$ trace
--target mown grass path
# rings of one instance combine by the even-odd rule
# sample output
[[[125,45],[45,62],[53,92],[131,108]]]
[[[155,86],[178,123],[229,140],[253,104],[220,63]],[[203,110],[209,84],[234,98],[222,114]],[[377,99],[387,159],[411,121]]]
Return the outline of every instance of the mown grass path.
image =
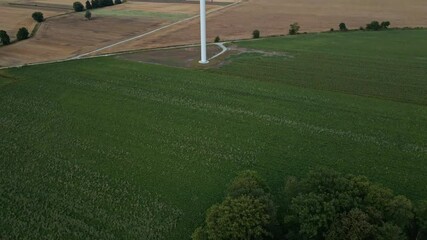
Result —
[[[279,38],[239,44],[244,47],[283,52],[287,54],[265,56],[254,53],[232,56],[226,65],[218,69],[196,70],[144,64],[109,57],[11,69],[0,72],[0,237],[31,238],[41,236],[56,238],[103,238],[186,239],[203,218],[205,209],[222,198],[227,184],[241,169],[254,169],[267,179],[275,191],[281,189],[285,175],[301,176],[310,169],[320,166],[330,167],[347,173],[362,174],[416,200],[427,199],[427,109],[425,95],[427,88],[427,47],[420,44],[426,36],[426,31],[392,31],[298,36],[294,38]]]

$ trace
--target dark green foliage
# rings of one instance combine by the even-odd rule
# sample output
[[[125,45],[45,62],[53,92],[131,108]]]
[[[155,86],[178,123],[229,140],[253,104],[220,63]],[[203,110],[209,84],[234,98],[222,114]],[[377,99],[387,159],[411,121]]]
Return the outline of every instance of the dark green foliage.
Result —
[[[383,21],[381,24],[381,28],[384,29],[388,29],[388,27],[392,24],[388,21]]]
[[[92,6],[93,9],[98,8],[100,7],[99,0],[91,0]]]
[[[36,21],[39,22],[39,23],[44,21],[44,17],[42,12],[35,12],[32,14],[32,18]]]
[[[269,214],[267,206],[261,200],[251,196],[244,195],[236,198],[227,197],[223,203],[214,206],[209,209],[206,219],[206,226],[209,239],[226,240],[262,239],[272,234],[267,229],[267,227],[273,220]]]
[[[348,239],[401,239],[404,232],[409,226],[414,216],[411,202],[406,197],[394,195],[391,190],[372,183],[365,177],[348,175],[343,175],[331,170],[321,169],[310,173],[298,183],[298,188],[285,186],[285,194],[293,198],[285,217],[285,225],[292,239],[325,239],[329,240]],[[295,185],[295,181],[290,185]]]
[[[100,7],[105,7],[114,5],[113,0],[100,0]]]
[[[114,0],[114,4],[122,4],[122,0]]]
[[[377,31],[380,30],[384,30],[388,29],[391,24],[389,21],[385,21],[381,22],[381,24],[377,21],[372,21],[371,23],[367,24],[366,29],[369,30]]]
[[[205,226],[196,229],[192,236],[193,240],[206,239],[233,239],[237,240],[242,239],[263,239],[268,236],[272,235],[271,230],[276,221],[276,208],[273,202],[270,194],[270,190],[264,180],[254,171],[244,171],[239,174],[230,184],[227,191],[227,197],[221,204],[217,204],[211,207],[207,212]]]
[[[92,16],[92,15],[91,11],[87,10],[86,10],[85,14],[85,18],[89,20],[91,20]]]
[[[233,198],[236,198],[244,195],[256,197],[261,197],[267,195],[270,191],[267,185],[263,179],[254,171],[243,171],[232,181],[227,190],[227,195]]]
[[[340,23],[339,26],[340,31],[348,31],[347,27],[345,23]]]
[[[93,9],[93,7],[90,1],[88,0],[87,0],[85,4],[86,4],[86,9],[88,10]]]
[[[371,23],[367,24],[366,29],[369,30],[377,31],[381,29],[381,26],[379,22],[377,21],[372,21]]]
[[[332,28],[331,27],[330,32],[334,32],[334,28]]]
[[[2,30],[0,30],[0,42],[4,45],[6,45],[10,44],[10,38],[6,31]]]
[[[208,240],[208,234],[206,230],[206,227],[198,227],[193,233],[191,237],[192,240]]]
[[[300,27],[298,23],[296,22],[292,24],[291,23],[289,31],[289,35],[294,35],[298,34],[298,33],[300,29]]]
[[[214,42],[217,42],[215,43],[220,42],[220,37],[218,36],[216,36],[214,40]]]
[[[73,4],[73,8],[75,12],[82,12],[84,9],[84,5],[80,2],[74,2]]]
[[[16,36],[18,41],[28,39],[29,37],[29,30],[28,32],[27,28],[23,27],[19,29]]]
[[[260,31],[258,30],[254,30],[252,34],[253,38],[256,39],[260,37]]]

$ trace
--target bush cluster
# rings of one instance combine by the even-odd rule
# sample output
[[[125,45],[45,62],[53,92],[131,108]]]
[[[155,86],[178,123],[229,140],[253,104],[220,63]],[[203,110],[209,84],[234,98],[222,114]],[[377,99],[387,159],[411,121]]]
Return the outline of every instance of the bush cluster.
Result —
[[[196,229],[192,236],[192,240],[219,239],[227,239],[231,240],[246,239],[262,239],[273,236],[271,227],[275,225],[276,217],[276,208],[272,200],[270,190],[264,181],[256,172],[250,171],[246,171],[241,173],[233,180],[228,189],[226,197],[222,203],[214,205],[207,211],[205,223],[200,227]]]
[[[28,39],[29,37],[29,30],[28,32],[27,28],[23,27],[19,29],[16,36],[18,41]]]
[[[44,16],[42,12],[35,12],[32,14],[32,18],[36,21],[40,23],[44,21]]]
[[[0,30],[0,41],[2,44],[3,45],[9,45],[10,43],[10,38],[6,31],[2,30]]]
[[[389,189],[371,182],[364,176],[345,175],[328,169],[319,169],[311,172],[304,178],[288,177],[279,196],[274,199],[279,199],[280,213],[276,214],[277,207],[274,203],[270,190],[265,182],[256,172],[246,171],[240,174],[233,180],[228,189],[226,198],[222,203],[212,206],[207,212],[204,224],[195,230],[192,236],[192,240],[223,239],[237,240],[244,239],[279,239],[298,240],[302,239],[331,240],[353,239],[358,240],[393,240],[418,240],[427,238],[427,200],[415,205],[407,198],[401,195],[396,195]]]
[[[81,2],[77,2],[79,1],[73,3],[73,8],[75,12],[81,12],[85,10],[86,9],[87,10],[99,8],[116,5],[122,3],[122,0],[87,0],[85,3],[85,7]]]
[[[294,35],[298,34],[298,33],[300,29],[300,27],[298,23],[296,22],[292,24],[291,23],[289,31],[289,35]]]
[[[380,23],[377,21],[372,21],[372,22],[366,25],[366,30],[371,30],[375,31],[388,29],[389,25],[390,27],[390,23],[389,21],[385,21]]]

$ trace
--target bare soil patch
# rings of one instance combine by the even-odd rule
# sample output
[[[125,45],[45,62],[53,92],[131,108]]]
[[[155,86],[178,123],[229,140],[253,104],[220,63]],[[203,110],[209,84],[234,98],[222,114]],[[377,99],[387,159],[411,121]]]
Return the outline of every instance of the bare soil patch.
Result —
[[[30,17],[35,10],[31,8],[22,8],[10,7],[6,5],[0,5],[0,29],[7,31],[9,35],[13,39],[15,39],[15,36],[19,28],[25,27],[31,31],[37,23]],[[50,10],[51,11],[43,11],[45,17],[53,16],[59,14],[59,12]]]
[[[287,34],[290,24],[297,21],[301,27],[301,32],[311,32],[326,31],[332,28],[338,29],[339,22],[345,22],[349,28],[358,28],[373,20],[386,21],[391,21],[393,27],[418,26],[427,27],[427,1],[423,0],[362,0],[358,1],[348,0],[250,0],[229,9],[208,15],[207,22],[207,38],[211,41],[218,35],[224,40],[250,38],[253,30],[259,29],[262,35],[274,35]],[[126,45],[107,50],[108,52],[175,45],[194,43],[199,41],[199,20],[194,20],[137,40]]]
[[[164,49],[143,51],[133,53],[125,54],[117,56],[119,58],[133,61],[171,66],[188,68],[193,66],[197,64],[200,58],[200,47],[191,47],[187,48]],[[213,55],[217,54],[221,52],[221,48],[215,45],[208,45],[207,50],[209,55]]]
[[[124,38],[129,38],[135,35],[140,31],[148,31],[158,27],[168,22],[153,19],[139,18],[94,17],[91,21],[84,20],[83,13],[62,16],[47,20],[42,24],[36,36],[30,39],[6,46],[0,48],[0,66],[18,65],[28,63],[48,61],[63,59],[93,50],[93,49],[114,43]]]

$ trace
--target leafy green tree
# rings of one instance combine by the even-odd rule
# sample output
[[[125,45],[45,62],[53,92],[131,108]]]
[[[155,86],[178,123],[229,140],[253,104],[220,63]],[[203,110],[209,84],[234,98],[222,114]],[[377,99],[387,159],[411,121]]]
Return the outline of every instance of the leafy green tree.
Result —
[[[227,191],[227,197],[222,203],[212,206],[207,212],[205,223],[203,226],[196,229],[192,236],[192,240],[215,239],[243,239],[263,239],[268,236],[272,236],[272,231],[277,222],[276,212],[276,208],[272,200],[269,188],[263,179],[254,171],[243,171],[229,184]]]
[[[100,6],[99,0],[91,0],[92,7],[93,9],[101,7]]]
[[[230,184],[227,190],[228,197],[236,198],[244,195],[256,197],[261,197],[269,194],[270,190],[265,182],[255,171],[251,171],[247,170],[240,173],[238,175]]]
[[[294,24],[293,22],[290,26],[289,33],[289,35],[294,35],[298,34],[298,33],[300,29],[300,27],[298,23],[296,21]]]
[[[73,8],[75,12],[80,12],[84,11],[84,7],[82,3],[80,2],[74,2],[73,4]]]
[[[384,21],[380,24],[382,29],[388,29],[388,27],[392,24],[388,21]]]
[[[340,23],[339,26],[340,31],[348,31],[347,27],[345,23]]]
[[[206,230],[206,227],[204,226],[202,227],[198,227],[193,233],[191,237],[192,240],[208,240],[209,238],[208,239],[208,234]]]
[[[414,217],[412,204],[405,196],[395,196],[391,190],[372,183],[365,177],[349,175],[343,175],[334,171],[323,169],[309,172],[307,177],[299,181],[294,180],[285,184],[285,195],[291,196],[291,201],[285,202],[289,206],[285,213],[285,225],[290,239],[340,239],[339,236],[348,236],[341,239],[402,239],[402,234],[409,226]],[[366,237],[372,234],[373,238]]]
[[[86,9],[88,10],[93,9],[91,2],[88,0],[87,0],[85,4],[86,5]]]
[[[0,42],[4,45],[9,45],[10,43],[10,38],[6,31],[2,30],[0,30]]]
[[[372,21],[371,23],[367,24],[366,29],[368,30],[372,30],[377,31],[381,29],[381,26],[379,22],[377,21]]]
[[[216,36],[214,40],[215,44],[216,43],[220,42],[220,37],[218,36]]]
[[[100,7],[105,7],[114,5],[113,0],[100,0],[99,3],[100,3]]]
[[[253,38],[256,39],[260,37],[260,31],[258,30],[254,30],[252,34]]]
[[[243,195],[237,198],[228,197],[223,203],[212,206],[208,211],[206,222],[209,239],[228,240],[263,239],[267,237],[272,235],[267,229],[267,227],[273,220],[269,214],[267,206],[259,199],[252,196]]]
[[[91,20],[92,16],[92,15],[91,11],[88,10],[87,9],[85,13],[85,17],[87,20]]]
[[[44,16],[42,12],[35,12],[32,14],[32,18],[36,21],[39,22],[39,23],[44,21]]]
[[[28,39],[29,38],[29,34],[28,30],[24,27],[23,27],[19,29],[16,36],[19,41],[22,40]]]
[[[366,213],[359,209],[355,208],[350,211],[351,212],[341,214],[332,224],[326,235],[325,240],[340,240],[344,239],[353,240],[357,240],[374,239],[376,230],[374,225],[370,222],[371,220],[369,216]]]

